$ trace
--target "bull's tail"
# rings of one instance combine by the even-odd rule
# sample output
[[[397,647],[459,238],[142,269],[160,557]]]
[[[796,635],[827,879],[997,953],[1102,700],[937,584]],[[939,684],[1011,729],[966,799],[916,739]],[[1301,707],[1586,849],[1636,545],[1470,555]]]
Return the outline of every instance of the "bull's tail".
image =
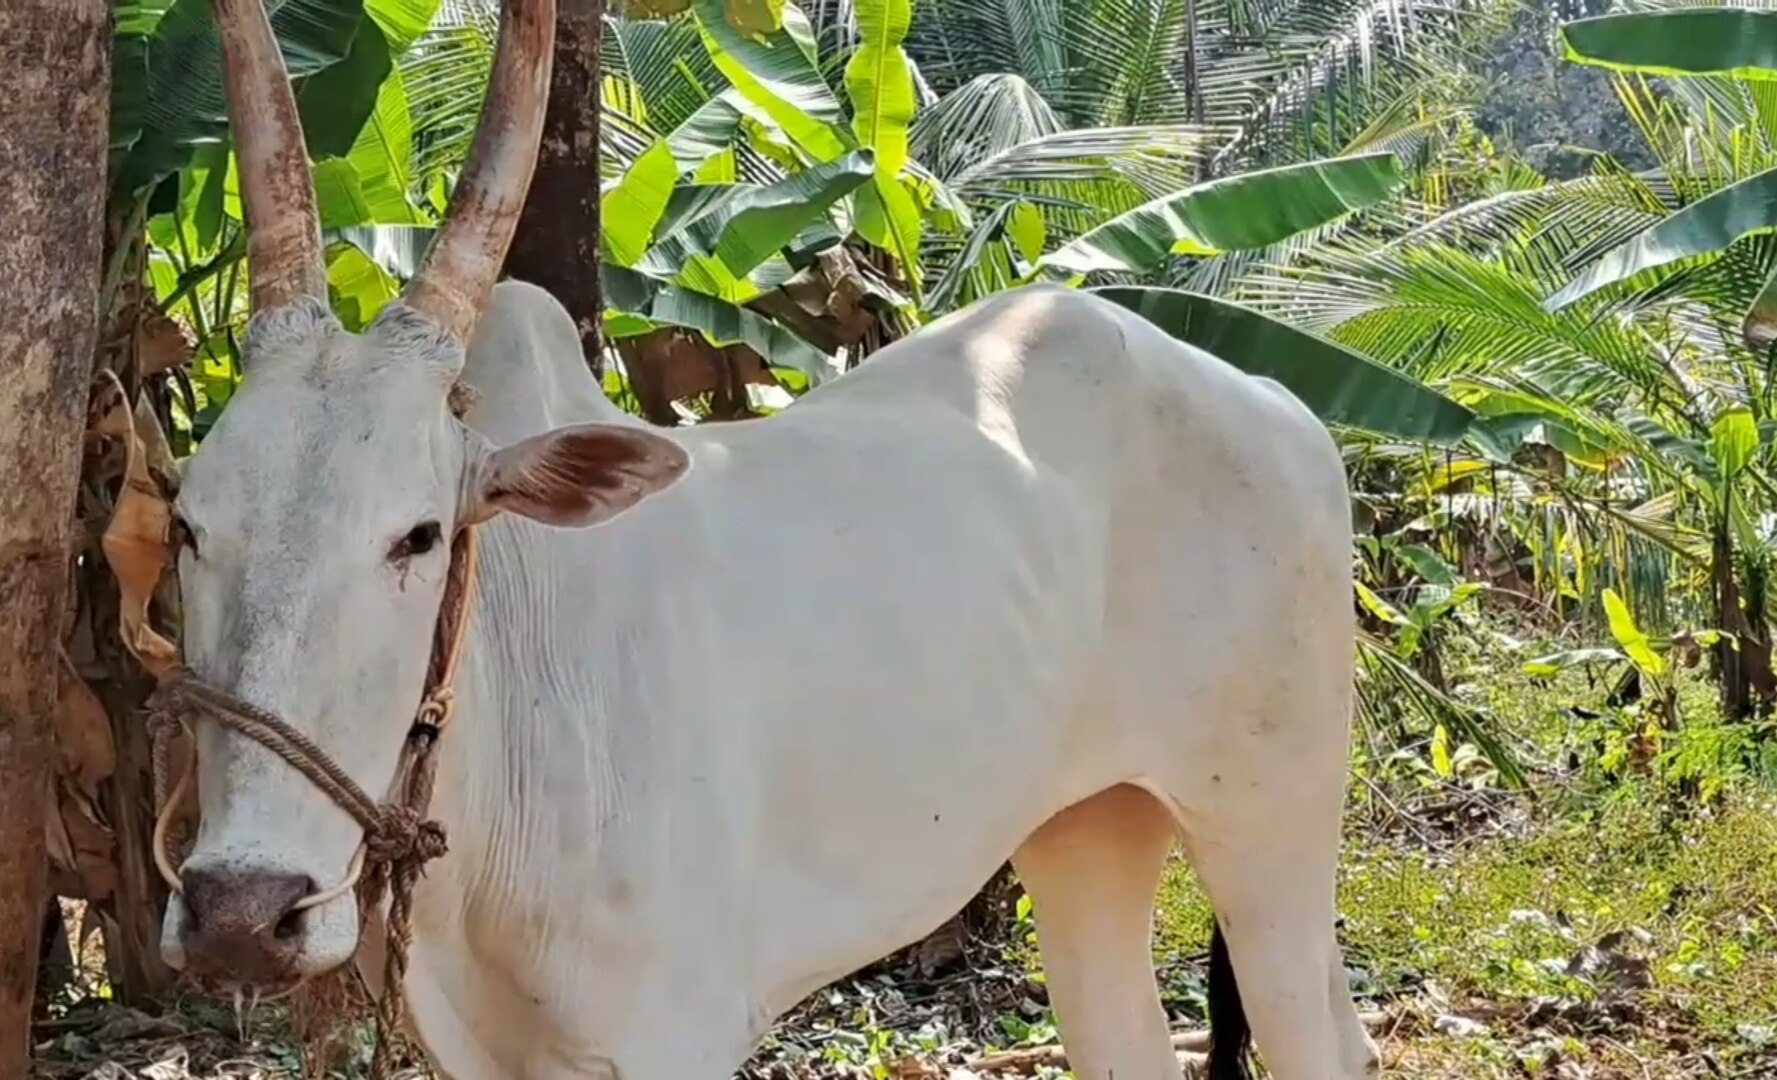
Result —
[[[1208,1062],[1207,1080],[1253,1080],[1250,1069],[1251,1033],[1226,941],[1218,920],[1212,941],[1207,993],[1211,1043]]]

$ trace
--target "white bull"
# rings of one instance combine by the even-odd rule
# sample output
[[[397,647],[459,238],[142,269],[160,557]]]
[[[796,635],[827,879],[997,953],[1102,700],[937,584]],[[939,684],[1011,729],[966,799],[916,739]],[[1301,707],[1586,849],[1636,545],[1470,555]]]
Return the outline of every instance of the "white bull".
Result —
[[[1053,287],[1020,290],[940,320],[771,419],[670,431],[652,429],[611,407],[585,369],[567,313],[529,285],[501,286],[464,355],[522,198],[548,74],[547,0],[510,0],[489,110],[498,132],[459,185],[458,206],[413,287],[360,337],[345,333],[319,303],[319,241],[307,188],[291,179],[295,114],[259,0],[217,0],[250,226],[255,308],[245,382],[188,467],[179,499],[187,660],[196,676],[286,718],[370,792],[389,785],[421,689],[454,531],[480,521],[482,577],[432,804],[452,843],[416,892],[408,1014],[433,1063],[450,1078],[722,1080],[777,1016],[821,985],[914,940],[955,912],[1009,854],[1033,898],[1049,984],[1075,1073],[1084,1080],[1178,1080],[1149,955],[1153,896],[1171,842],[1180,836],[1214,903],[1258,1047],[1278,1080],[1355,1080],[1374,1071],[1376,1054],[1352,1007],[1334,931],[1334,884],[1351,702],[1352,628],[1347,487],[1333,442],[1301,404],[1102,300]],[[313,976],[351,961],[361,936],[349,895],[299,911],[303,898],[339,879],[362,835],[351,816],[259,744],[207,724],[198,731],[202,824],[164,928],[168,959],[225,982]],[[1237,1076],[1241,1018],[1221,957],[1216,1076]],[[461,423],[446,405],[459,378],[480,395]]]
[[[1259,1046],[1283,1080],[1364,1076],[1372,1052],[1352,1009],[1331,931],[1352,658],[1348,505],[1340,459],[1322,426],[1286,393],[1177,342],[1115,305],[1061,289],[1027,288],[941,320],[770,420],[657,433],[608,404],[581,360],[572,319],[541,290],[510,283],[497,290],[464,373],[481,395],[466,423],[495,443],[572,454],[589,431],[663,465],[555,491],[576,469],[530,476],[531,502],[484,526],[481,589],[434,802],[453,847],[419,888],[408,1001],[424,1046],[456,1079],[612,1074],[627,1080],[714,1080],[731,1074],[772,1020],[816,988],[917,938],[958,909],[1009,853],[1032,894],[1051,990],[1079,1077],[1176,1078],[1148,953],[1153,896],[1169,845],[1180,832],[1221,916]],[[425,362],[378,366],[368,354],[414,332],[400,311],[358,340],[313,314],[283,326],[273,372],[257,368],[192,464],[179,504],[204,548],[182,568],[193,654],[252,699],[276,704],[367,782],[392,771],[443,566],[442,549],[409,567],[380,567],[386,543],[426,519],[482,515],[474,479],[513,471],[485,465],[444,408],[445,378]],[[296,878],[289,900],[340,874],[358,838],[354,823],[279,761],[219,735],[206,758],[204,832],[185,874]],[[278,942],[311,974],[349,959],[359,932],[349,896],[308,914],[301,936]],[[598,528],[553,528],[521,517],[599,516],[630,501],[633,475],[660,492]],[[167,923],[173,953],[206,946],[176,909]],[[402,418],[428,396],[430,416]]]

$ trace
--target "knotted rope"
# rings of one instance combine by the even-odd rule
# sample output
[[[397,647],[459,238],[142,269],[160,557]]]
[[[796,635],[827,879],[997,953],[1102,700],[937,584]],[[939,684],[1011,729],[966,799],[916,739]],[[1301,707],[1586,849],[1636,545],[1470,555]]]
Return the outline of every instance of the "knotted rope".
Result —
[[[256,742],[293,767],[355,819],[365,834],[341,883],[302,899],[293,910],[315,907],[356,889],[361,936],[386,895],[389,903],[383,986],[376,1010],[376,1043],[371,1076],[383,1080],[392,1074],[403,1015],[402,989],[412,937],[411,916],[412,892],[427,863],[447,853],[445,826],[427,817],[437,764],[433,749],[453,715],[455,682],[475,590],[477,558],[475,529],[466,527],[453,539],[450,566],[433,641],[425,689],[411,725],[393,783],[394,796],[385,803],[372,798],[310,738],[264,708],[196,678],[184,667],[165,675],[148,703],[154,746],[155,793],[159,803],[152,850],[157,867],[173,891],[182,892],[182,882],[170,851],[170,827],[195,775],[195,746],[177,782],[169,785],[172,736],[182,729],[189,733],[193,717],[206,717]]]

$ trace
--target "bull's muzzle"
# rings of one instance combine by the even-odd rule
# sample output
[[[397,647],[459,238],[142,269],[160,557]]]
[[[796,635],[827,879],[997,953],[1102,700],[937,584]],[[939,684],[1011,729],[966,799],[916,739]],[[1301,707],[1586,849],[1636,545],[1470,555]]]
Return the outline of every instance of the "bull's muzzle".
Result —
[[[283,871],[193,867],[183,872],[185,918],[179,932],[187,973],[199,979],[212,979],[240,985],[277,986],[298,979],[306,926],[304,899],[315,891],[315,882],[308,876]]]

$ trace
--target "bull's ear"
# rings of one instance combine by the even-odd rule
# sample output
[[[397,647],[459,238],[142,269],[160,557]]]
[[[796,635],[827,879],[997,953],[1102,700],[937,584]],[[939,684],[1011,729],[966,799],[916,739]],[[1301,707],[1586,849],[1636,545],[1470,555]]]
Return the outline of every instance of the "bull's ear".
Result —
[[[622,425],[591,423],[552,430],[481,456],[470,472],[462,521],[473,525],[504,511],[556,526],[587,526],[606,521],[677,481],[691,466],[688,454],[677,442],[646,430]]]

